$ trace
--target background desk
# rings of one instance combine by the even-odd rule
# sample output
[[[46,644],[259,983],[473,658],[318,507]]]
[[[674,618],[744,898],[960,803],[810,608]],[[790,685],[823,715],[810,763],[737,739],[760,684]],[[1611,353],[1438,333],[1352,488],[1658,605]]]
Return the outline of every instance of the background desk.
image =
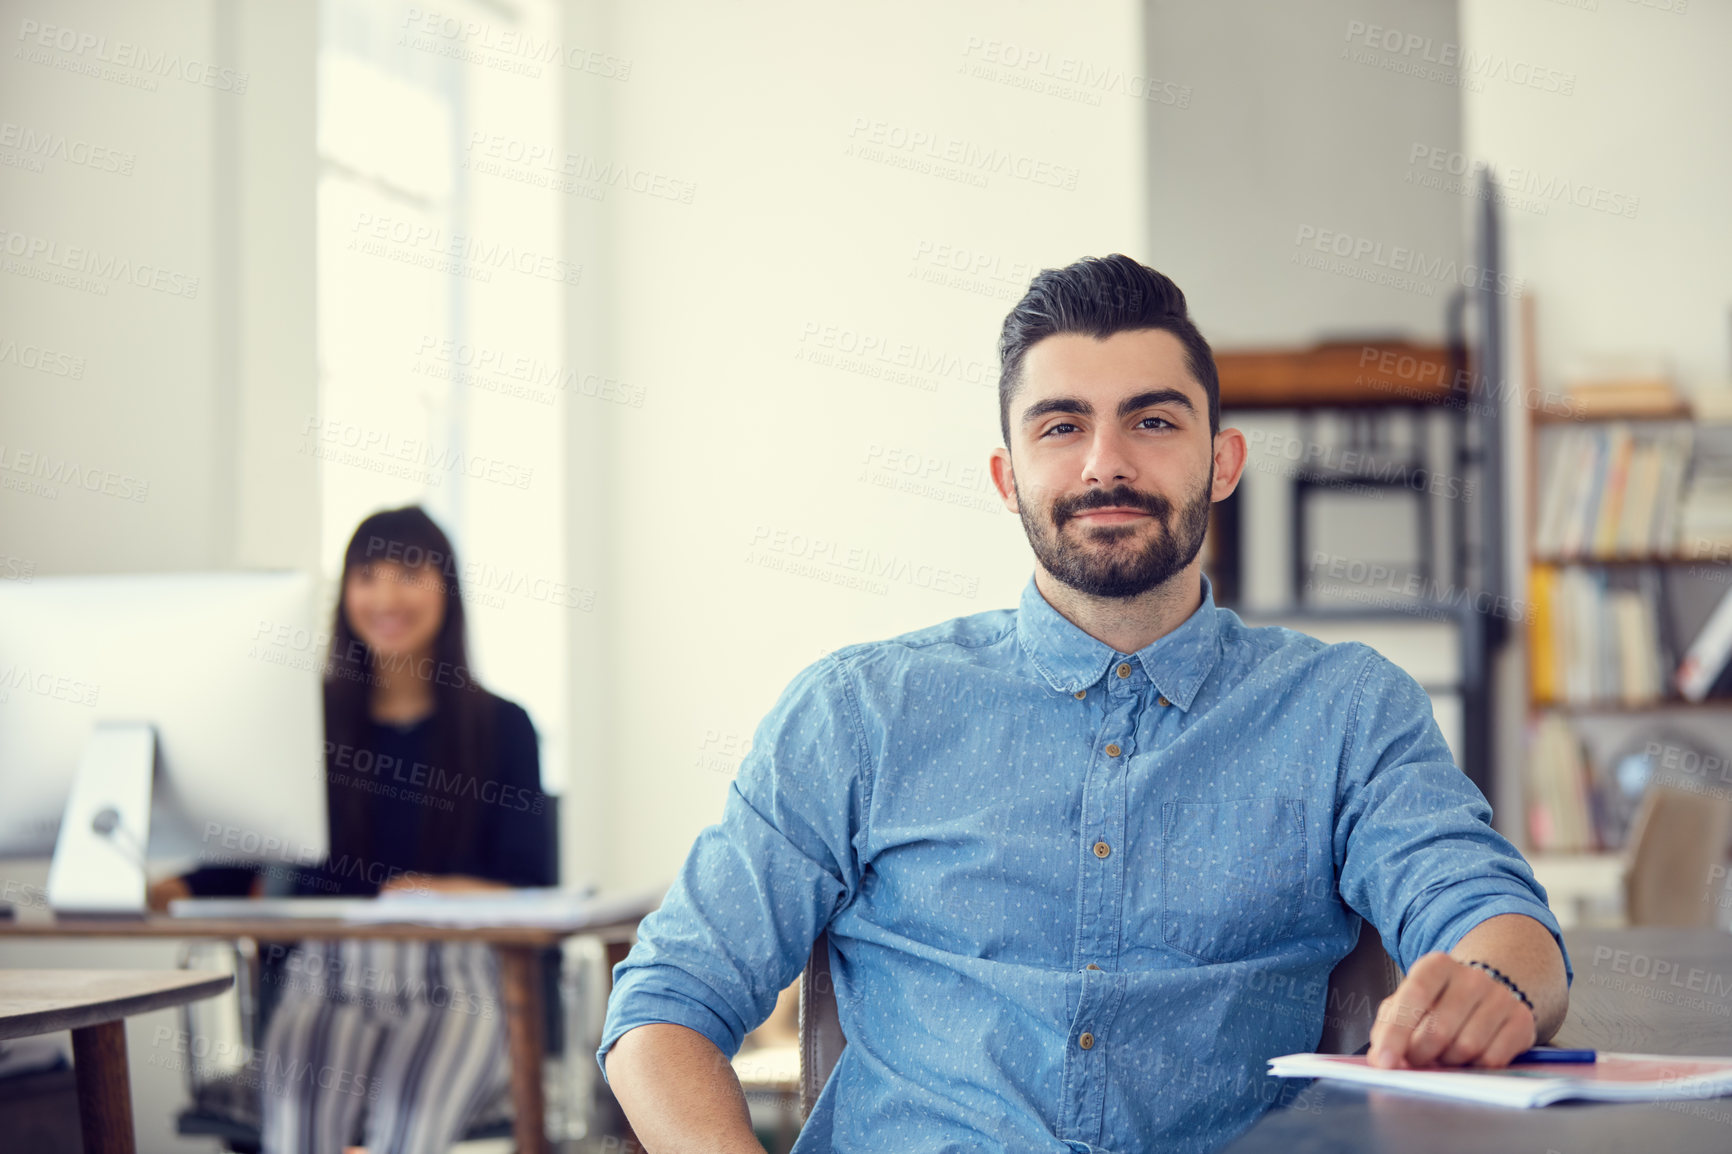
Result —
[[[135,1150],[126,1041],[122,1022],[125,1017],[219,995],[231,987],[232,977],[188,972],[0,970],[0,1040],[71,1030],[83,1144],[86,1154],[131,1154]]]
[[[1290,1107],[1272,1111],[1227,1150],[1234,1154],[1264,1151],[1297,1154],[1313,1151],[1398,1151],[1404,1154],[1459,1154],[1482,1151],[1582,1154],[1641,1151],[1669,1154],[1725,1154],[1732,1149],[1732,1097],[1645,1104],[1566,1103],[1532,1110],[1494,1108],[1319,1082],[1295,1097]],[[1566,931],[1565,940],[1575,972],[1567,1020],[1554,1040],[1558,1046],[1677,1055],[1732,1057],[1732,936],[1717,930],[1648,929]]]
[[[510,1049],[516,1149],[523,1154],[542,1154],[546,1149],[543,1081],[544,1015],[540,951],[575,936],[598,936],[606,947],[609,970],[630,951],[639,918],[569,930],[516,927],[455,928],[398,924],[364,924],[330,920],[284,919],[192,919],[155,916],[137,920],[65,920],[20,915],[20,920],[0,923],[0,937],[85,938],[252,939],[258,943],[349,938],[436,941],[477,941],[490,943],[499,955]]]

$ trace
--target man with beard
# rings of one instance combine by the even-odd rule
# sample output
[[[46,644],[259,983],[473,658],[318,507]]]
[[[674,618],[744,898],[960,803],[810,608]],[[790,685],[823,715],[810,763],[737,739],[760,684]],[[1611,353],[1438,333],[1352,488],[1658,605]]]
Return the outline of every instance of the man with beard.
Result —
[[[1416,682],[1364,644],[1328,645],[1286,629],[1249,627],[1215,603],[1198,559],[1211,505],[1233,492],[1247,459],[1243,435],[1220,427],[1215,363],[1175,284],[1155,271],[1119,254],[1042,272],[1006,320],[1001,341],[1001,448],[992,450],[992,477],[1007,506],[1019,514],[1038,563],[1016,609],[973,614],[890,640],[839,649],[798,674],[758,729],[717,824],[704,832],[616,977],[598,1060],[648,1151],[760,1152],[727,1059],[799,972],[818,932],[827,930],[840,1020],[848,1041],[795,1151],[1103,1152],[1212,1150],[1245,1129],[1281,1094],[1264,1072],[1266,1058],[1316,1047],[1329,973],[1369,919],[1406,968],[1405,981],[1379,1010],[1369,1060],[1381,1066],[1502,1065],[1562,1023],[1570,973],[1558,927],[1525,860],[1489,826],[1490,807],[1454,764]]]

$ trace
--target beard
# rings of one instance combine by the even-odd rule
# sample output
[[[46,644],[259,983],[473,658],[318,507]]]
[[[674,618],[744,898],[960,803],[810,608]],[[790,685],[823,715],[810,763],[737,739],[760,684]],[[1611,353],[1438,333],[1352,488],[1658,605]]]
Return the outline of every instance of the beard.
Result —
[[[1030,513],[1026,503],[1019,505],[1019,515],[1036,558],[1055,579],[1085,595],[1119,599],[1136,597],[1163,584],[1192,562],[1200,550],[1207,529],[1213,474],[1212,460],[1207,479],[1173,519],[1174,504],[1162,495],[1140,492],[1123,485],[1110,489],[1096,489],[1075,498],[1060,498],[1040,514]],[[1132,540],[1146,529],[1143,522],[1133,522],[1080,528],[1081,542],[1063,535],[1067,522],[1087,510],[1117,506],[1150,513],[1158,524],[1154,532],[1140,548]]]

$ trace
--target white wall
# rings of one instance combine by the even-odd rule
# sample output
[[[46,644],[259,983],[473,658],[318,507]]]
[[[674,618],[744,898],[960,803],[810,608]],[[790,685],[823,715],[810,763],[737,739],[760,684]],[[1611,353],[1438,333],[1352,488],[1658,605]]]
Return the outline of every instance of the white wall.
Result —
[[[8,1],[0,20],[10,46],[0,88],[6,131],[47,143],[48,157],[21,143],[0,150],[25,163],[0,167],[7,261],[0,282],[0,396],[7,431],[0,518],[7,528],[5,550],[43,574],[293,564],[313,558],[312,462],[294,452],[293,432],[273,420],[313,390],[311,327],[311,12],[268,5],[67,3],[46,8]],[[148,266],[165,274],[168,291],[66,269],[83,258],[108,268]],[[26,368],[3,350],[7,341],[64,354],[76,377]],[[165,75],[100,61],[125,43],[181,63]],[[193,82],[195,63],[229,70],[226,89]],[[41,455],[58,481],[16,460],[21,452]],[[155,88],[82,73],[77,67],[99,69]],[[51,154],[88,157],[99,148],[97,164],[70,163]],[[37,279],[43,275],[78,277],[78,288]]]
[[[613,608],[602,636],[581,637],[576,666],[590,665],[588,710],[609,732],[584,773],[599,806],[587,826],[598,876],[616,886],[668,881],[700,828],[717,819],[743,744],[792,674],[827,650],[1014,603],[1033,566],[1019,522],[992,502],[983,466],[997,439],[995,340],[1004,315],[1034,272],[1088,254],[1145,254],[1143,119],[1140,8],[1130,0],[1059,6],[897,3],[864,7],[793,3],[726,5],[693,2],[611,5],[598,46],[632,61],[630,79],[607,94],[606,138],[579,142],[619,161],[697,185],[690,205],[645,195],[611,193],[593,229],[603,327],[582,357],[601,355],[614,375],[648,390],[644,408],[617,412],[604,432],[579,433],[584,452],[604,439],[611,448],[592,460],[589,523],[612,531],[574,545],[573,580],[593,568]],[[766,569],[761,562],[805,560],[832,577],[849,569],[789,552],[798,536],[954,573],[973,591],[965,597],[893,579],[879,592]],[[1036,179],[988,171],[984,188],[882,161],[940,164],[942,157],[893,145],[918,132],[936,153],[1001,150]],[[1110,72],[1104,86],[1054,94],[1025,87],[1040,70],[998,64],[1018,52],[1047,52],[1045,68]],[[894,450],[935,469],[928,496],[875,486],[861,475]],[[891,363],[829,346],[869,340],[938,365],[900,384],[868,374]],[[981,267],[964,279],[947,260]]]
[[[1432,0],[1315,0],[1301,5],[1248,0],[1145,0],[1148,70],[1195,88],[1189,109],[1156,107],[1148,122],[1150,261],[1182,286],[1203,332],[1217,348],[1310,344],[1329,334],[1404,333],[1416,339],[1441,339],[1447,285],[1434,285],[1431,295],[1301,265],[1294,259],[1321,257],[1314,246],[1324,231],[1431,254],[1457,255],[1462,249],[1459,198],[1410,184],[1408,158],[1415,144],[1452,151],[1459,147],[1460,117],[1457,88],[1382,66],[1404,62],[1399,55],[1365,48],[1363,41],[1372,26],[1443,43],[1455,41],[1455,3]],[[1364,257],[1346,262],[1354,272],[1376,274],[1380,267]]]
[[[1599,0],[1594,10],[1536,0],[1461,0],[1463,39],[1486,50],[1574,75],[1573,92],[1565,97],[1502,83],[1463,93],[1465,151],[1474,161],[1493,164],[1520,199],[1505,212],[1508,262],[1535,294],[1541,388],[1552,388],[1571,359],[1598,353],[1655,352],[1669,357],[1686,389],[1728,378],[1732,353],[1732,226],[1726,215],[1726,192],[1732,181],[1726,109],[1732,106],[1732,77],[1724,67],[1724,48],[1732,39],[1732,5],[1698,0]]]
[[[266,566],[313,566],[317,507],[311,460],[296,453],[298,429],[283,414],[305,414],[313,406],[312,307],[312,5],[191,2],[25,4],[7,0],[0,7],[7,59],[0,81],[0,248],[0,479],[0,571],[8,576]],[[128,1020],[134,1112],[142,1152],[214,1149],[173,1136],[173,1115],[185,1102],[184,1082],[156,1031],[179,1028],[175,1012],[158,1012]],[[177,943],[85,943],[0,941],[0,968],[172,968]],[[75,245],[112,269],[111,258],[162,269],[183,295],[110,279],[104,292],[48,282]],[[124,42],[180,62],[165,75],[110,63],[111,76],[155,82],[155,90],[84,72]],[[44,882],[45,863],[4,861],[0,873],[13,902]],[[45,455],[57,481],[18,461],[22,453]],[[230,71],[206,87],[192,62]],[[26,366],[41,355],[45,349],[67,375]]]

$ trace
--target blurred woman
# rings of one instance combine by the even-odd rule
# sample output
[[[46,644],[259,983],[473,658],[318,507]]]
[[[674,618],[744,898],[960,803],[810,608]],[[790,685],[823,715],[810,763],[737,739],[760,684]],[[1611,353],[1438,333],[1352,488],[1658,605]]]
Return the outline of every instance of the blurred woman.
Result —
[[[479,687],[470,668],[459,571],[448,539],[420,507],[376,513],[360,523],[347,547],[324,690],[330,847],[326,862],[293,875],[294,894],[365,896],[397,890],[468,892],[558,883],[553,805],[542,793],[535,733],[524,709]],[[347,939],[305,943],[277,969],[277,999],[261,1047],[262,1132],[266,1154],[326,1154],[363,1139],[369,1154],[430,1154],[448,1149],[475,1117],[509,1093],[506,1029],[495,955],[485,944]],[[184,879],[189,893],[219,892],[221,871],[200,871]]]

